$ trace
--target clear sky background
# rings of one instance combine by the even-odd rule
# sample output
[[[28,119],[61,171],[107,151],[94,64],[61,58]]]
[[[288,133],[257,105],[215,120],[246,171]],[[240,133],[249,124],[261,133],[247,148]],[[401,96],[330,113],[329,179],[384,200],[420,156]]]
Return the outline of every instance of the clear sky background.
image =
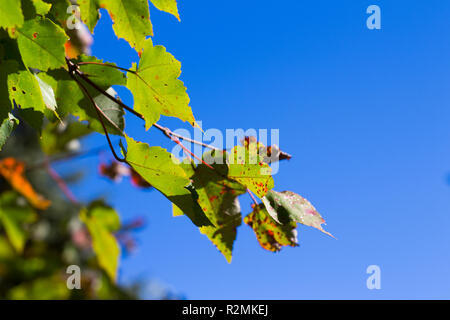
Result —
[[[450,2],[439,0],[423,1],[285,0],[282,4],[272,1],[230,1],[179,0],[181,23],[170,15],[151,7],[151,16],[155,32],[154,43],[164,45],[182,64],[182,79],[187,87],[196,119],[203,121],[203,129],[252,128],[280,129],[280,147],[293,155],[292,160],[282,163],[279,173],[275,175],[275,189],[295,191],[311,201],[328,222],[326,228],[339,239],[335,240],[311,228],[299,226],[300,248],[285,248],[277,254],[262,250],[249,226],[243,225],[239,228],[232,264],[228,263],[212,244],[184,217],[172,218],[170,202],[156,191],[139,191],[127,182],[115,185],[97,175],[98,158],[90,158],[74,161],[73,166],[83,165],[88,171],[88,179],[72,189],[80,198],[88,200],[102,195],[119,210],[124,222],[141,215],[146,218],[147,226],[136,235],[139,250],[121,260],[120,281],[126,283],[142,279],[154,279],[191,299],[381,299],[450,298],[450,133],[448,129],[450,120]],[[125,41],[116,39],[107,12],[102,17],[95,30],[94,56],[128,67],[139,58]],[[172,146],[158,131],[144,132],[143,122],[127,117],[128,132],[153,145],[163,144],[171,150]],[[380,5],[382,15],[382,30],[366,29],[366,8],[372,4]],[[373,263],[381,268],[381,290],[368,290],[366,268]],[[85,149],[105,144],[104,138],[98,135],[85,141]],[[188,127],[176,119],[163,118],[161,123],[175,129]],[[117,88],[126,104],[132,104],[132,95],[125,89]],[[243,214],[250,213],[250,201],[244,197],[241,202]],[[60,170],[69,170],[66,163]]]

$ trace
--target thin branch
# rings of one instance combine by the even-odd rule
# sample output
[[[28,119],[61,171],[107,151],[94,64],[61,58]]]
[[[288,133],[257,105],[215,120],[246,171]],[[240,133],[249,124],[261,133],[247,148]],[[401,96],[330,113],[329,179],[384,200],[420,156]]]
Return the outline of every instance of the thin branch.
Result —
[[[97,113],[98,119],[100,122],[102,126],[110,148],[112,153],[114,157],[117,161],[126,163],[126,160],[118,156],[115,151],[110,138],[105,124],[103,121],[102,116],[104,116],[107,120],[108,118],[102,111],[98,106],[83,84],[71,73],[71,77],[76,81],[82,90],[90,101]],[[117,130],[121,131],[118,127]]]
[[[112,101],[116,103],[122,107],[126,110],[132,113],[136,116],[142,119],[144,119],[143,115],[142,115],[122,102],[122,101],[113,96],[101,88],[91,80],[84,74],[80,71],[78,70],[74,72],[79,76],[85,81],[89,84],[100,93],[111,100]]]
[[[124,68],[114,65],[104,63],[94,62],[78,62],[77,65],[97,65],[102,66],[109,67],[124,71],[129,72],[136,74],[137,73],[136,71]]]
[[[210,149],[217,150],[221,150],[211,145],[186,137],[175,133],[168,128],[166,127],[164,127],[156,123],[154,123],[153,126],[155,127],[164,133],[164,134],[173,136],[191,143],[197,144]]]
[[[247,188],[247,190],[246,190],[248,194],[249,194],[255,205],[256,206],[258,206],[258,203],[256,199],[250,190]]]
[[[75,197],[65,182],[59,175],[50,165],[48,161],[47,161],[45,165],[48,173],[51,178],[56,182],[58,186],[64,194],[73,204],[77,205],[78,203],[77,199]]]
[[[192,156],[199,161],[205,165],[209,168],[213,170],[215,170],[212,166],[207,163],[202,159],[197,156],[188,149],[181,143],[177,137],[172,136],[168,135],[170,139],[179,145],[188,155]]]
[[[106,92],[91,80],[77,68],[75,68],[74,72],[95,89],[100,93],[119,105],[126,110],[143,120],[145,120],[144,116],[124,103],[120,100]],[[215,150],[220,150],[213,146],[175,133],[168,128],[156,123],[152,125],[155,127],[170,137],[170,136],[174,136],[185,141],[203,146],[204,147]],[[111,67],[135,73],[134,71],[126,69],[111,65],[94,62],[81,62],[77,65],[86,64],[91,64]]]

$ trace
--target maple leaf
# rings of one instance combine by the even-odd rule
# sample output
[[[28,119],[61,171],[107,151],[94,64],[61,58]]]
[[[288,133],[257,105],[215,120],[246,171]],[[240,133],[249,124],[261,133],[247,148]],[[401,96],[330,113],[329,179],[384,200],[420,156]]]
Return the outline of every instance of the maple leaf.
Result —
[[[261,247],[269,251],[275,252],[280,251],[283,246],[291,246],[293,247],[298,246],[297,239],[296,223],[292,221],[282,225],[275,221],[269,214],[263,204],[259,204],[253,208],[252,212],[244,218],[244,222],[254,230],[258,241],[260,243]]]
[[[285,223],[289,221],[293,221],[316,228],[322,232],[334,238],[332,234],[324,230],[321,225],[325,223],[325,221],[311,203],[300,195],[290,191],[276,192],[278,191],[270,190],[262,200],[270,216],[279,223]]]

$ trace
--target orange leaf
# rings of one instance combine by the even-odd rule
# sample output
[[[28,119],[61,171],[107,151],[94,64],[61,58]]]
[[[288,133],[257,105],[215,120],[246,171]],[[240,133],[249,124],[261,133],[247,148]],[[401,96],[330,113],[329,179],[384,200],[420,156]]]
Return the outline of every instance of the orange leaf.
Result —
[[[13,188],[24,196],[30,203],[34,207],[38,209],[43,210],[47,209],[51,203],[50,201],[46,199],[42,196],[35,192],[35,191],[29,182],[24,175],[25,168],[25,164],[23,162],[19,161],[11,157],[0,160],[0,173],[10,184]]]

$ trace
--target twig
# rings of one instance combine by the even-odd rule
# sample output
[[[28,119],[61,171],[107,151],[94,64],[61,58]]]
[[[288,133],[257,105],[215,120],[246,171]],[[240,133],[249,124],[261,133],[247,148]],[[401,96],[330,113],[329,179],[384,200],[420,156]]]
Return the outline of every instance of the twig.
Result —
[[[164,133],[164,134],[173,136],[191,143],[197,144],[210,149],[215,150],[221,150],[211,145],[204,143],[200,141],[194,140],[190,138],[177,134],[170,130],[169,128],[165,127],[162,126],[156,123],[154,123],[153,126],[155,127]]]
[[[256,199],[249,189],[247,187],[247,190],[246,190],[248,194],[249,194],[255,205],[256,206],[258,206],[258,203]]]
[[[119,157],[116,153],[114,149],[107,130],[106,126],[103,121],[102,116],[109,120],[109,119],[97,105],[92,97],[89,93],[84,85],[77,79],[73,73],[70,73],[71,77],[75,80],[89,100],[96,111],[97,113],[98,119],[100,122],[102,126],[110,148],[112,152],[114,157],[117,161],[126,163],[126,160]],[[119,130],[117,131],[121,132],[121,131],[116,125],[115,127]],[[69,68],[70,70],[70,66],[69,64]]]
[[[72,77],[79,85],[90,100],[96,111],[100,122],[101,122],[107,138],[109,146],[116,160],[127,163],[126,159],[119,158],[115,152],[108,134],[106,127],[101,118],[102,115],[109,120],[103,113],[101,109],[97,105],[85,87],[74,75],[77,75],[99,92],[108,98],[139,118],[145,120],[144,116],[124,103],[122,101],[111,95],[97,85],[91,80],[79,69],[78,65],[89,64],[109,67],[133,73],[138,76],[141,80],[145,82],[135,71],[112,65],[95,62],[81,62],[77,64],[72,63],[70,60],[66,59],[69,68],[69,72]],[[187,141],[191,143],[197,144],[210,149],[219,150],[218,148],[207,144],[175,133],[168,128],[155,123],[152,125],[163,133],[174,142],[178,144],[185,152],[188,157],[192,156],[211,169],[214,170],[214,168],[189,150],[181,143],[179,139]],[[255,204],[255,205],[259,204],[249,189],[247,187],[247,192]]]
[[[114,65],[105,63],[93,62],[78,62],[77,65],[97,65],[102,66],[109,67],[124,71],[130,72],[135,74],[137,73],[136,71],[124,68]]]
[[[126,110],[143,120],[145,120],[144,116],[115,97],[111,95],[97,85],[84,74],[78,68],[74,68],[74,72],[95,89],[100,93],[119,105]],[[175,133],[168,128],[156,123],[152,125],[170,137],[170,136],[174,136],[185,141],[203,146],[204,147],[214,150],[220,150],[213,146]],[[81,62],[77,65],[88,64],[105,66],[131,72],[137,74],[135,71],[127,69],[112,65],[104,64],[96,62]]]
[[[70,190],[65,182],[59,175],[50,165],[48,161],[47,161],[45,165],[48,173],[52,179],[56,182],[58,186],[64,194],[73,204],[77,205],[78,201]]]
[[[209,168],[213,170],[215,170],[212,166],[205,162],[204,160],[197,156],[188,149],[181,143],[177,137],[175,137],[168,135],[170,139],[180,146],[185,152],[188,156],[192,156],[196,159],[198,160]]]

